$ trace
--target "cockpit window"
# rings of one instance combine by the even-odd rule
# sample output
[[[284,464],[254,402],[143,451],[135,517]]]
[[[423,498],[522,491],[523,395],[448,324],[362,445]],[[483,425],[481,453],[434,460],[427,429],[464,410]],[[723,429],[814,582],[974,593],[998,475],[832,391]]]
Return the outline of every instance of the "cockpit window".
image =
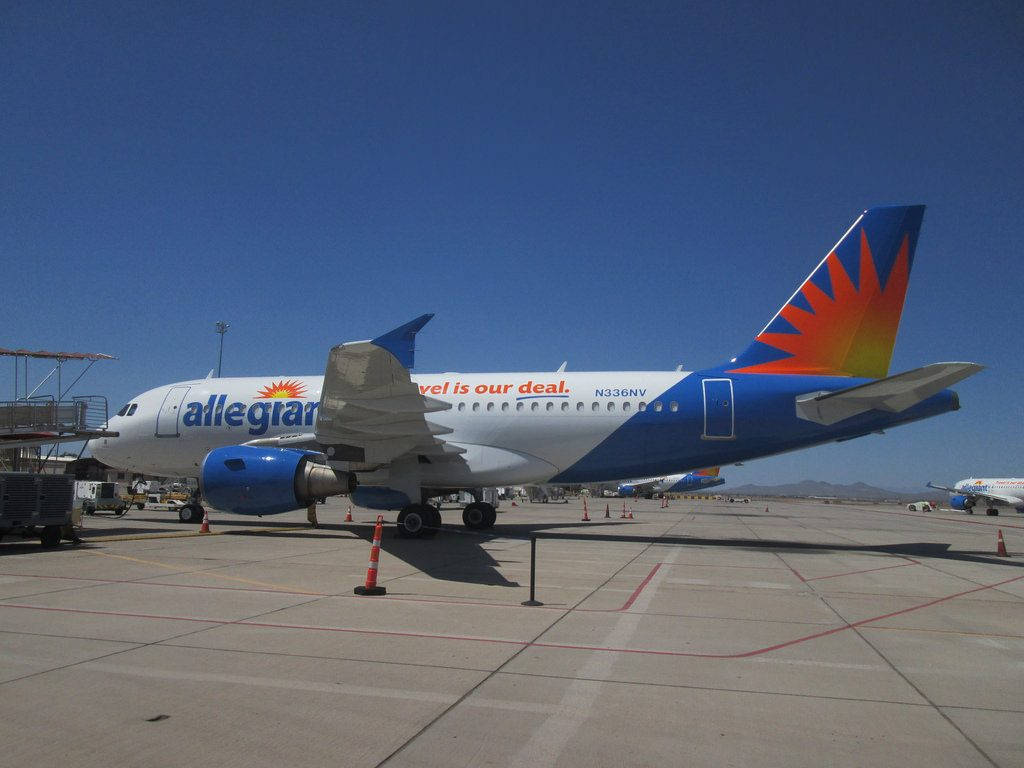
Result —
[[[117,416],[125,416],[130,406],[130,404],[125,404],[122,408],[117,411]]]
[[[131,416],[135,414],[137,409],[137,404],[131,404],[128,410],[126,415]]]

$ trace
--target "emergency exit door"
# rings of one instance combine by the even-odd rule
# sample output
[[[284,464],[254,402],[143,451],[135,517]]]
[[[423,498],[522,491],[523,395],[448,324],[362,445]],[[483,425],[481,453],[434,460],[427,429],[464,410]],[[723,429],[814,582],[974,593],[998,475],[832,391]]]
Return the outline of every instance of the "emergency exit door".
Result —
[[[704,431],[701,439],[712,440],[729,440],[735,438],[734,429],[734,408],[732,379],[704,379],[702,383],[703,387],[704,407]]]

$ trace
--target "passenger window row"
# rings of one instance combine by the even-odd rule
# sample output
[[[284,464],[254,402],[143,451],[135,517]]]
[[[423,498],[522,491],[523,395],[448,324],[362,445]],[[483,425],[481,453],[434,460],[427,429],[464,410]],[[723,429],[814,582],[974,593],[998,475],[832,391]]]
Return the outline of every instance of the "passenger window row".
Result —
[[[549,401],[543,404],[536,401],[527,404],[519,400],[515,405],[515,411],[539,411],[552,412],[558,410],[569,413],[571,407],[569,401],[563,401],[559,404]],[[484,405],[479,400],[468,404],[464,401],[458,403],[455,410],[477,412],[483,411],[490,412],[500,409],[503,413],[511,410],[510,402],[502,402],[498,405],[493,401],[487,401]],[[657,412],[662,412],[664,408],[662,401],[655,401],[652,405],[642,401],[637,404],[637,411],[646,411],[650,408]],[[583,401],[577,401],[575,405],[575,412],[585,412],[587,404]],[[605,406],[605,411],[614,412],[619,406],[613,401],[608,401]],[[629,400],[621,403],[621,411],[626,412],[632,411],[632,404]],[[669,412],[676,412],[680,409],[677,401],[670,401],[668,405]],[[600,412],[602,407],[600,402],[595,401],[589,406],[592,412]]]

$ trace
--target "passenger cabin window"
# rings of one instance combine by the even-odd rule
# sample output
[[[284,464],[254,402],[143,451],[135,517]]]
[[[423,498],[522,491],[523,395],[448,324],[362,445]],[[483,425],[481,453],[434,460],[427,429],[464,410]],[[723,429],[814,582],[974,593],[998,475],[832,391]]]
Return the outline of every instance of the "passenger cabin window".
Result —
[[[508,411],[509,409],[509,403],[504,401],[501,405],[501,410],[504,411]]]
[[[489,411],[493,411],[494,409],[494,403],[492,402],[488,402],[486,406],[486,410]]]
[[[531,410],[536,412],[539,408],[539,404],[535,401],[531,403]]]
[[[598,412],[601,405],[597,402],[593,402],[592,405],[592,411],[594,412]]]
[[[631,402],[627,401],[623,403],[622,410],[625,411],[629,411],[631,408]]]
[[[638,403],[638,410],[641,411],[645,411],[647,407],[647,403],[642,401]]]
[[[524,403],[520,401],[516,403],[516,410],[521,412],[524,408]]]
[[[458,412],[459,411],[464,411],[465,409],[465,404],[464,402],[460,402],[457,407]]]
[[[655,412],[660,412],[663,410],[663,406],[661,401],[656,401],[654,404],[654,408]]]
[[[569,410],[569,403],[564,401],[561,404],[561,409],[563,412]]]
[[[554,403],[550,401],[546,404],[546,410],[548,411],[552,411],[554,407]]]
[[[585,405],[582,401],[578,401],[576,405],[576,410],[578,411],[582,411],[585,409]]]
[[[480,406],[479,402],[474,402],[472,405],[472,411],[476,412],[479,411]]]
[[[671,412],[677,412],[678,410],[678,403],[675,401],[671,401],[669,405],[669,408]]]
[[[607,409],[609,412],[615,410],[615,405],[614,401],[609,401],[607,404]]]

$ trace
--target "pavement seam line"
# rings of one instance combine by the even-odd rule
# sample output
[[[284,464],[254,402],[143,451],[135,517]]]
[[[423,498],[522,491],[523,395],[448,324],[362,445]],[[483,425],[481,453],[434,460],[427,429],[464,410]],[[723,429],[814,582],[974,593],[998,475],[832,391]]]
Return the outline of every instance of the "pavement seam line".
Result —
[[[454,702],[443,710],[403,743],[377,763],[376,768],[380,768],[386,764],[403,751],[423,734],[490,680],[499,674],[502,670],[530,647],[535,647],[536,641],[573,612],[575,608],[588,599],[643,555],[650,550],[652,544],[648,544],[600,584],[567,609],[539,632],[529,644],[523,645],[492,671],[486,675],[475,685],[471,687]]]

